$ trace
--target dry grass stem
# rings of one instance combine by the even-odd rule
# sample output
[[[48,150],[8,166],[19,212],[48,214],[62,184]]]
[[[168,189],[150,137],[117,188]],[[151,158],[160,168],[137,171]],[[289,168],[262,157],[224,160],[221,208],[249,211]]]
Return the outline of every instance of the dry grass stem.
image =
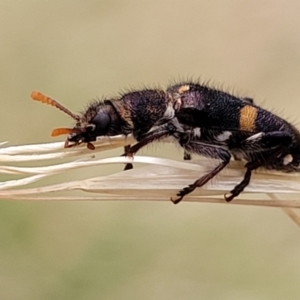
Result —
[[[160,201],[169,201],[171,196],[175,196],[179,189],[187,185],[212,168],[212,162],[206,159],[198,159],[197,161],[187,162],[137,155],[134,159],[135,168],[126,172],[122,171],[124,163],[132,162],[132,158],[122,157],[112,157],[101,159],[96,157],[98,152],[120,147],[135,142],[131,136],[126,138],[119,136],[112,138],[103,138],[95,143],[96,149],[92,151],[82,146],[64,149],[61,142],[55,143],[15,146],[7,147],[5,143],[0,143],[0,173],[13,175],[21,178],[0,182],[0,199],[23,200],[40,200],[44,201],[61,200],[74,201],[78,200],[109,201],[115,200]],[[300,194],[300,178],[298,174],[288,174],[270,171],[258,170],[253,176],[251,183],[240,197],[226,205],[249,205],[275,207],[281,207],[288,216],[300,226],[300,218],[294,208],[300,208],[300,200],[295,200]],[[228,168],[219,175],[213,181],[184,198],[185,202],[225,203],[223,195],[231,190],[233,186],[239,182],[244,174],[243,163],[233,161]],[[35,187],[32,184],[50,176],[76,169],[107,165],[111,164],[121,164],[120,172],[113,174],[77,181],[63,182],[58,184]],[[42,166],[33,166],[34,161],[51,161],[59,159],[74,158],[74,161]],[[83,196],[70,196],[70,192],[75,190],[84,192]],[[32,162],[31,167],[19,167],[18,162]]]

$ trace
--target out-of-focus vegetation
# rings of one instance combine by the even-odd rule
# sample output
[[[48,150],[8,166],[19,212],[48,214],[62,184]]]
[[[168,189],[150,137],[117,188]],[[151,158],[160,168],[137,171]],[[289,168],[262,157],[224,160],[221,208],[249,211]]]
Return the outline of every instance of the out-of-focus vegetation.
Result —
[[[8,140],[13,144],[19,144],[50,141],[49,134],[53,128],[72,125],[72,120],[57,110],[31,101],[29,97],[31,91],[37,89],[57,99],[74,111],[85,109],[87,100],[97,97],[116,95],[123,88],[161,85],[166,86],[171,80],[190,77],[202,79],[244,96],[253,97],[257,103],[282,114],[290,120],[299,120],[300,3],[296,1],[148,1],[32,1],[1,1],[0,6],[0,34],[1,140]],[[156,203],[137,202],[89,203],[38,203],[1,201],[0,206],[0,299],[231,299],[298,299],[300,292],[300,231],[280,210],[216,205]],[[150,147],[149,153],[180,158],[182,153],[171,146],[158,145]],[[89,175],[102,174],[106,170],[96,169],[73,172],[68,179],[77,179]]]

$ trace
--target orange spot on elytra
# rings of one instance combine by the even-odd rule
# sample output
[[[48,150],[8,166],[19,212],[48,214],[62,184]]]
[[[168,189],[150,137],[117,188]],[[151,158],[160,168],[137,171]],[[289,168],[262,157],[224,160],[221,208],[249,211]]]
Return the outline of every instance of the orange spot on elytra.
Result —
[[[240,129],[246,131],[254,131],[256,126],[255,127],[255,123],[257,116],[257,108],[254,107],[250,105],[245,105],[240,111],[240,117],[239,121],[240,125]]]
[[[181,94],[185,92],[189,91],[190,87],[189,85],[185,85],[181,86],[178,90],[179,94]]]

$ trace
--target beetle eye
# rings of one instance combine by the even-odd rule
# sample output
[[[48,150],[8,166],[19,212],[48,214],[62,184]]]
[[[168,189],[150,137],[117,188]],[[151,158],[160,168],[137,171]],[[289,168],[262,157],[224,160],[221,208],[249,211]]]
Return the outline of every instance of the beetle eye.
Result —
[[[108,131],[111,121],[111,119],[108,113],[103,112],[99,112],[91,122],[93,126],[94,125],[95,126],[94,131],[96,131],[98,135],[106,135]]]

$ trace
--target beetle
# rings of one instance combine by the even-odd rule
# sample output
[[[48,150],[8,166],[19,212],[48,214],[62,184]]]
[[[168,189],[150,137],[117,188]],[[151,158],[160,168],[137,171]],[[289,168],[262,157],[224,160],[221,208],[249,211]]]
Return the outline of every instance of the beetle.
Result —
[[[292,124],[255,104],[251,98],[240,98],[219,90],[194,82],[183,82],[169,87],[166,91],[167,98],[177,105],[175,112],[175,117],[184,130],[177,131],[178,126],[173,126],[172,121],[147,134],[142,141],[132,146],[129,151],[130,155],[134,155],[141,148],[150,143],[172,135],[180,145],[188,153],[193,153],[222,161],[214,169],[177,193],[177,198],[171,200],[176,204],[180,202],[184,196],[192,192],[195,188],[203,186],[227,166],[233,156],[246,161],[245,166],[246,170],[243,180],[232,189],[229,194],[224,195],[225,200],[229,202],[239,195],[250,182],[252,171],[261,167],[267,169],[289,172],[299,171],[300,155],[300,133]]]
[[[187,160],[192,153],[216,159],[221,161],[213,170],[201,177],[192,184],[179,191],[176,199],[171,199],[175,204],[180,202],[184,196],[207,183],[228,165],[232,157],[245,160],[246,171],[243,180],[233,188],[229,195],[224,195],[226,201],[231,201],[241,193],[250,182],[252,171],[260,167],[270,169],[291,172],[299,170],[300,156],[300,133],[292,124],[255,104],[251,98],[241,98],[196,82],[182,82],[168,87],[166,91],[158,89],[144,89],[121,94],[118,98],[92,102],[81,115],[74,114],[54,100],[37,92],[32,92],[32,99],[52,105],[62,110],[76,120],[76,125],[72,128],[59,128],[53,130],[52,135],[69,134],[64,147],[72,147],[86,142],[88,149],[94,149],[93,141],[99,136],[127,135],[132,133],[138,143],[125,150],[125,155],[133,155],[146,145],[152,142],[171,136],[185,151]]]

